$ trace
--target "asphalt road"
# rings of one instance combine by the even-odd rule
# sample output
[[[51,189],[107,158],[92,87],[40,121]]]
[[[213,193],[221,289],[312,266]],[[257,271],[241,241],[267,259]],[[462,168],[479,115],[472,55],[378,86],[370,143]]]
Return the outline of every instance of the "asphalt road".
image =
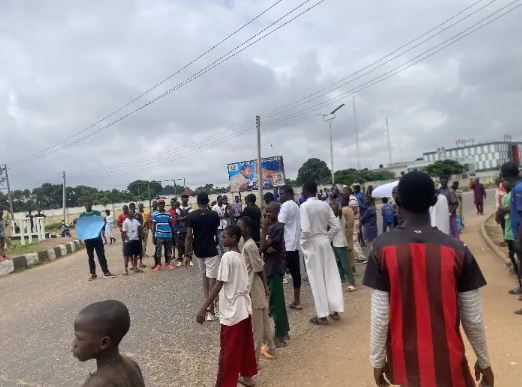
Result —
[[[199,270],[195,267],[187,269],[179,268],[171,272],[154,273],[147,269],[145,273],[126,277],[121,276],[123,265],[120,249],[121,244],[107,247],[110,270],[118,276],[113,279],[99,279],[89,283],[87,259],[84,251],[26,271],[0,278],[0,386],[61,386],[65,387],[80,386],[95,366],[94,362],[80,363],[71,355],[70,350],[73,334],[72,323],[77,312],[90,302],[106,299],[119,299],[127,305],[131,314],[131,329],[121,346],[122,352],[131,356],[140,364],[148,386],[211,386],[214,381],[219,347],[219,322],[212,322],[201,326],[195,323],[195,315],[202,301],[202,290]],[[311,328],[307,322],[308,314],[313,313],[309,285],[305,282],[303,286],[303,302],[307,309],[302,313],[289,312],[292,340],[300,340]],[[464,206],[465,214],[474,214],[471,195],[465,193]],[[306,361],[307,353],[293,353],[283,350],[280,356],[302,357],[302,361]],[[367,346],[365,342],[360,353],[366,358]],[[291,285],[286,285],[287,300],[290,299]],[[493,202],[493,194],[489,192],[488,202]],[[150,267],[152,259],[148,258],[145,263]],[[272,380],[270,385],[279,385]]]

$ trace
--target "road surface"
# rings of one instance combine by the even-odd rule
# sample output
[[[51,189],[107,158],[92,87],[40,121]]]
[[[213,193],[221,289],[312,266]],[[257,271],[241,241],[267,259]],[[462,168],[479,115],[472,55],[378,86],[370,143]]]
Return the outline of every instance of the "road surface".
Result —
[[[215,376],[219,342],[219,323],[206,323],[203,327],[195,323],[195,315],[202,301],[202,294],[199,271],[194,267],[189,269],[178,268],[172,272],[151,273],[149,269],[145,274],[87,282],[88,268],[84,251],[65,258],[0,279],[0,386],[80,386],[95,366],[94,362],[80,363],[69,353],[73,335],[72,324],[75,315],[84,306],[91,302],[109,298],[121,300],[128,306],[131,314],[131,330],[122,343],[121,350],[136,359],[141,367],[148,386],[212,386]],[[371,370],[368,364],[369,309],[369,291],[361,286],[356,293],[345,293],[346,311],[341,322],[325,327],[312,326],[307,321],[314,311],[308,284],[304,282],[303,289],[305,309],[299,312],[290,310],[291,339],[288,347],[279,350],[276,360],[262,362],[258,385],[274,386],[372,386]],[[522,378],[521,360],[522,346],[521,317],[513,315],[513,310],[522,304],[506,294],[515,282],[497,258],[489,252],[477,232],[481,218],[475,216],[470,196],[466,194],[465,199],[466,229],[464,237],[476,255],[489,283],[482,293],[492,360],[500,386],[515,386]],[[107,247],[110,269],[116,274],[121,274],[123,267],[119,245]],[[286,288],[288,301],[292,290],[290,283]],[[360,281],[364,267],[358,266]],[[492,210],[491,194],[487,208]],[[474,362],[474,356],[469,352],[469,360]],[[145,261],[150,266],[152,259]]]

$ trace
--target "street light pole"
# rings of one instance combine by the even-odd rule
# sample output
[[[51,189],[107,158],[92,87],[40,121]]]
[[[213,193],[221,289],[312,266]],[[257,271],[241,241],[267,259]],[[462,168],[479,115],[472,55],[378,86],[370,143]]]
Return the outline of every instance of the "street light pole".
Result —
[[[331,180],[332,186],[335,185],[334,170],[334,166],[333,145],[333,136],[332,121],[336,118],[335,113],[345,105],[341,104],[331,112],[328,114],[323,114],[322,116],[324,121],[327,121],[329,125],[330,143],[330,158],[331,176]]]

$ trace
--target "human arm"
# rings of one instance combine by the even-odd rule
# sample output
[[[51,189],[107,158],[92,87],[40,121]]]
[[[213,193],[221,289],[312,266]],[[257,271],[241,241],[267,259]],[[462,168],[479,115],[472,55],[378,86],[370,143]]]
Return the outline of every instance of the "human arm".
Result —
[[[464,331],[477,357],[477,361],[475,367],[475,374],[477,381],[482,377],[482,385],[487,386],[494,386],[494,376],[491,368],[482,313],[481,308],[479,289],[469,291],[458,293],[459,310]]]
[[[211,290],[209,296],[200,309],[196,317],[196,321],[200,324],[203,324],[205,317],[206,312],[208,307],[213,303],[220,291],[223,286],[224,282],[219,280],[217,280],[215,285]]]
[[[384,376],[386,368],[386,344],[390,318],[389,292],[373,289],[371,296],[371,321],[370,344],[370,363],[374,370],[374,378],[377,386],[385,386],[389,385]]]
[[[128,222],[124,221],[122,225],[121,232],[122,241],[125,242],[129,242],[127,233],[128,229]]]

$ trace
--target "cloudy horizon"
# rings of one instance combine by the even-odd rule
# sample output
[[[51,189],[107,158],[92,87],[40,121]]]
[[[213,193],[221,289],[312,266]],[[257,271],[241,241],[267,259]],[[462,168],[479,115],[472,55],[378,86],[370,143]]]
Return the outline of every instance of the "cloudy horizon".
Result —
[[[351,91],[355,87],[362,168],[375,168],[388,162],[385,118],[389,118],[393,161],[410,161],[438,147],[453,147],[457,139],[474,138],[476,142],[512,135],[514,140],[521,140],[522,65],[522,26],[517,9],[419,63],[369,88],[361,87],[412,58],[458,34],[494,12],[496,16],[513,1],[442,1],[423,3],[407,0],[353,4],[340,0],[326,0],[267,37],[194,80],[116,124],[100,131],[103,126],[178,85],[304,1],[284,0],[223,44],[130,106],[83,133],[100,130],[98,134],[65,143],[65,149],[53,148],[47,157],[31,157],[91,125],[179,69],[275,2],[274,0],[134,1],[87,2],[32,1],[0,1],[0,47],[4,55],[0,64],[0,100],[4,102],[0,115],[0,164],[8,162],[12,189],[33,188],[45,182],[60,183],[62,170],[66,171],[69,185],[87,185],[102,188],[125,188],[129,182],[139,179],[154,180],[185,178],[188,186],[228,184],[226,163],[256,158],[255,115],[262,115],[262,157],[283,155],[287,176],[294,179],[301,164],[313,156],[330,163],[328,126],[319,115],[345,103],[333,122],[335,170],[357,166]],[[454,22],[470,13],[466,19],[392,61],[317,100],[300,100],[367,66],[469,6]],[[302,104],[290,107],[279,114],[266,114],[299,100]],[[324,107],[293,117],[299,112],[324,102]],[[307,1],[299,13],[319,1]]]

